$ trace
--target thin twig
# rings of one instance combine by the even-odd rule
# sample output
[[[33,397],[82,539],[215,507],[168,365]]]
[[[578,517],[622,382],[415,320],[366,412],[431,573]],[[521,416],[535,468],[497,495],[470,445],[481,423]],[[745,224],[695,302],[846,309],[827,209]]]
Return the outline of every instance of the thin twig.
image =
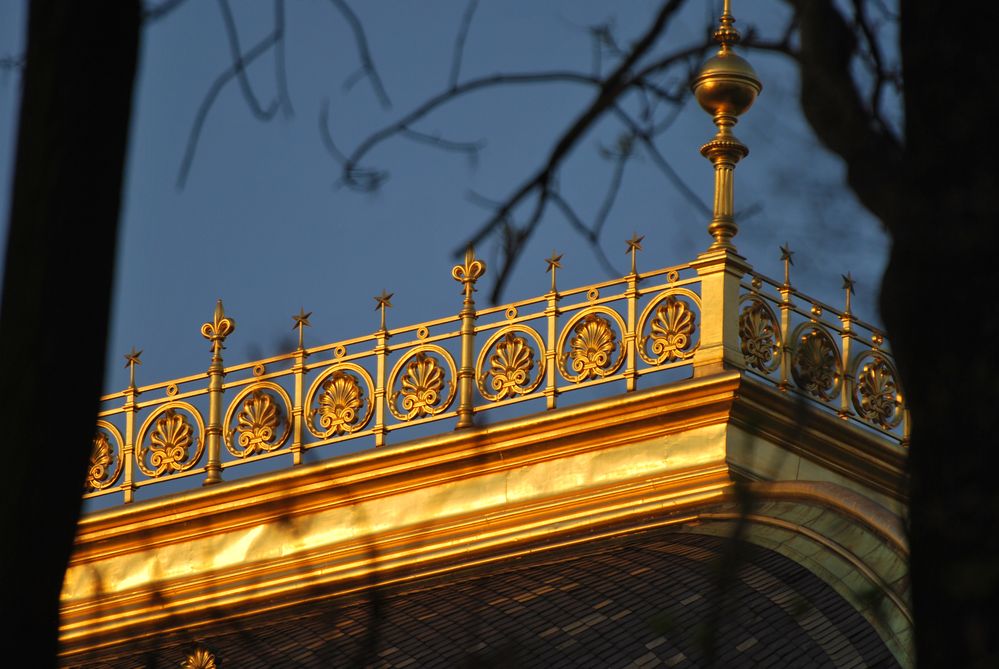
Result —
[[[407,127],[402,129],[401,135],[411,140],[438,148],[447,151],[463,153],[467,154],[472,158],[476,157],[481,150],[486,144],[485,140],[480,140],[468,142],[451,140],[432,134],[420,132]]]
[[[572,227],[588,241],[595,256],[609,277],[618,277],[622,275],[606,255],[593,230],[587,227],[565,199],[556,191],[552,191],[551,196],[552,201],[563,214]]]
[[[221,91],[227,83],[237,76],[239,70],[250,64],[274,45],[277,40],[277,34],[272,32],[243,55],[216,77],[203,99],[194,119],[178,175],[177,186],[180,190],[185,186],[187,177],[191,167],[200,135],[208,113]]]
[[[293,116],[294,112],[288,87],[285,48],[286,41],[285,32],[285,0],[275,0],[275,31],[280,34],[280,38],[275,46],[275,64],[278,96],[285,113],[285,117]]]
[[[435,109],[457,98],[474,91],[495,86],[561,82],[579,83],[591,86],[600,86],[600,80],[586,75],[567,71],[540,73],[493,75],[467,81],[432,97],[396,121],[389,124],[369,135],[357,146],[344,163],[344,170],[351,170],[376,146],[414,124]]]
[[[165,0],[157,5],[148,5],[143,8],[141,16],[143,22],[151,22],[163,18],[172,12],[187,0]]]
[[[469,0],[462,18],[456,38],[454,47],[450,74],[448,82],[449,87],[453,88],[457,86],[462,61],[465,42],[470,28],[471,22],[478,5],[478,0]]]
[[[387,109],[391,107],[391,102],[372,58],[365,33],[362,24],[345,0],[329,0],[342,15],[353,33],[361,64],[361,69],[358,74],[348,79],[344,86],[348,90],[359,77],[366,76],[369,80],[382,107]]]
[[[228,0],[218,0],[219,5],[225,27],[235,74],[244,98],[253,115],[264,122],[272,119],[277,111],[279,102],[275,99],[266,110],[257,98],[249,81],[239,44],[238,33]],[[271,33],[276,43],[280,41],[281,35],[277,25]]]

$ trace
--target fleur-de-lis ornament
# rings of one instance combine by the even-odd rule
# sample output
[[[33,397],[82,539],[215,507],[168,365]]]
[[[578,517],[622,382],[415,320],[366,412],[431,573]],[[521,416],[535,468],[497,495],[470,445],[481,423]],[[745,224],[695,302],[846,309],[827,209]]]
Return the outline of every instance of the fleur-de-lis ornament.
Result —
[[[224,348],[224,341],[234,330],[236,325],[235,321],[225,315],[224,308],[220,298],[216,305],[212,322],[207,322],[202,325],[201,334],[211,342],[211,350],[213,354],[218,355],[220,350]]]
[[[454,266],[452,270],[452,274],[453,278],[463,284],[466,303],[471,300],[471,294],[474,289],[474,283],[486,272],[486,264],[482,260],[475,257],[474,250],[470,245],[466,250],[463,264]]]

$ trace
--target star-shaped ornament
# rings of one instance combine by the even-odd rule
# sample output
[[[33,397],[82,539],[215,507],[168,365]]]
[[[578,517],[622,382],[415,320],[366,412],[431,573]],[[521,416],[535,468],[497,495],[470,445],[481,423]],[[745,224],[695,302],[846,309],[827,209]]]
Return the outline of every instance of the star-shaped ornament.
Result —
[[[388,307],[392,307],[390,300],[393,297],[394,293],[388,293],[383,289],[382,294],[373,298],[377,303],[375,309],[377,310],[381,308]]]
[[[792,265],[793,265],[793,257],[794,252],[790,250],[789,246],[786,242],[784,245],[780,246],[781,255],[780,260],[785,261]]]
[[[294,323],[293,330],[302,327],[307,327],[311,326],[309,319],[313,312],[304,312],[304,307],[300,309],[299,314],[292,316]]]
[[[140,357],[142,353],[142,350],[137,351],[133,345],[130,353],[124,355],[126,361],[125,368],[133,364],[141,365]]]
[[[547,266],[546,272],[551,272],[555,269],[561,268],[562,267],[560,262],[563,256],[562,254],[558,254],[553,250],[551,257],[545,259]]]
[[[843,283],[842,288],[846,290],[851,294],[855,294],[855,289],[854,289],[856,282],[852,278],[851,274],[849,273],[842,275]]]
[[[626,253],[630,253],[642,250],[641,242],[644,240],[644,236],[638,236],[637,233],[633,233],[632,238],[627,241],[627,248]]]

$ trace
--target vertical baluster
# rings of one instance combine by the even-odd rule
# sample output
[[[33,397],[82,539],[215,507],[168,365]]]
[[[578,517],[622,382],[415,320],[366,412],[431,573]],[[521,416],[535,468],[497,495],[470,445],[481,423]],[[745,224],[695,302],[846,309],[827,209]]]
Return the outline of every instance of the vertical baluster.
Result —
[[[452,277],[463,285],[464,295],[462,310],[459,314],[461,321],[461,360],[458,374],[459,398],[457,430],[473,426],[473,397],[475,376],[474,361],[474,343],[476,314],[473,296],[475,282],[485,273],[486,267],[485,262],[475,258],[473,247],[469,246],[466,251],[463,264],[454,266],[452,270]]]
[[[374,429],[375,441],[375,447],[384,446],[387,430],[385,423],[385,413],[387,397],[386,380],[386,361],[388,350],[387,342],[389,337],[386,325],[385,310],[392,306],[390,300],[393,294],[388,293],[383,289],[382,294],[374,298],[378,304],[376,308],[380,309],[380,327],[376,334],[376,345],[374,349],[376,357],[376,373],[374,399],[375,403],[375,425]]]
[[[851,373],[852,341],[855,337],[853,329],[853,317],[851,311],[851,297],[854,292],[855,281],[848,272],[846,275],[842,275],[843,281],[842,288],[846,291],[844,312],[841,318],[842,328],[841,339],[843,379],[841,386],[841,397],[839,413],[840,417],[845,419],[853,415],[850,405],[855,379]]]
[[[631,271],[627,278],[627,288],[625,294],[627,302],[627,331],[624,336],[624,342],[626,357],[626,368],[625,372],[626,386],[626,391],[634,391],[636,387],[637,372],[636,367],[637,350],[636,315],[638,291],[637,287],[639,280],[636,267],[636,255],[638,251],[642,250],[641,243],[644,238],[633,234],[632,238],[627,241],[627,251],[631,256]]]
[[[135,365],[141,364],[140,356],[142,352],[137,350],[133,347],[130,353],[125,356],[130,376],[129,385],[125,392],[125,403],[123,407],[125,412],[125,431],[122,457],[124,470],[123,475],[122,489],[125,503],[131,503],[134,499],[134,491],[136,487],[134,481],[135,446],[134,442],[135,428],[135,418],[137,409],[136,400],[138,393],[135,381]]]
[[[789,374],[792,348],[794,343],[789,341],[791,329],[790,323],[793,306],[791,299],[793,292],[790,280],[790,267],[793,263],[793,252],[786,243],[780,247],[781,259],[784,265],[784,281],[780,288],[781,301],[779,305],[780,313],[781,340],[782,344],[781,351],[779,389],[786,390],[790,387]]]
[[[560,263],[562,256],[553,250],[551,257],[546,259],[547,267],[546,271],[551,273],[551,289],[546,296],[547,304],[544,312],[547,322],[547,335],[545,356],[546,362],[546,386],[544,392],[546,399],[546,406],[548,410],[556,408],[558,391],[556,387],[557,373],[556,367],[557,363],[557,323],[559,295],[557,290],[556,277],[557,269],[562,268]]]
[[[221,481],[221,442],[223,429],[221,423],[224,368],[221,353],[226,337],[235,330],[235,321],[225,316],[223,305],[220,298],[215,308],[213,321],[204,323],[201,330],[202,335],[211,342],[212,359],[208,370],[209,382],[208,392],[209,396],[209,414],[205,437],[208,456],[204,485],[210,485]]]
[[[295,323],[294,328],[298,330],[298,346],[296,350],[292,371],[294,375],[294,398],[292,428],[292,446],[293,464],[298,465],[302,463],[305,411],[303,404],[304,400],[303,394],[306,352],[304,346],[304,327],[311,326],[309,319],[313,312],[304,313],[304,306],[298,314],[292,317]]]

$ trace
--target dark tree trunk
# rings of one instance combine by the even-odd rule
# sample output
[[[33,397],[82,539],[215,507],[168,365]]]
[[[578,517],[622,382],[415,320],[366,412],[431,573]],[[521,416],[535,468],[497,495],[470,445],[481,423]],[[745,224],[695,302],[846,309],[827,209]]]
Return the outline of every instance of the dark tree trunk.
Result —
[[[893,247],[882,290],[882,311],[904,380],[914,420],[911,450],[910,563],[916,621],[916,650],[920,666],[999,667],[999,501],[997,423],[999,412],[999,316],[996,306],[999,266],[996,257],[999,223],[999,169],[991,152],[996,145],[991,128],[999,112],[995,67],[987,31],[997,20],[996,3],[969,5],[921,0],[903,3],[901,43],[905,82],[906,146],[904,150],[905,189],[898,201],[899,221],[892,229]]]
[[[30,5],[26,67],[24,73],[0,321],[0,419],[4,432],[0,574],[8,654],[20,646],[32,666],[53,666],[57,657],[59,593],[75,530],[102,380],[118,218],[139,40],[140,9],[138,0],[93,3],[70,0],[35,0]]]

